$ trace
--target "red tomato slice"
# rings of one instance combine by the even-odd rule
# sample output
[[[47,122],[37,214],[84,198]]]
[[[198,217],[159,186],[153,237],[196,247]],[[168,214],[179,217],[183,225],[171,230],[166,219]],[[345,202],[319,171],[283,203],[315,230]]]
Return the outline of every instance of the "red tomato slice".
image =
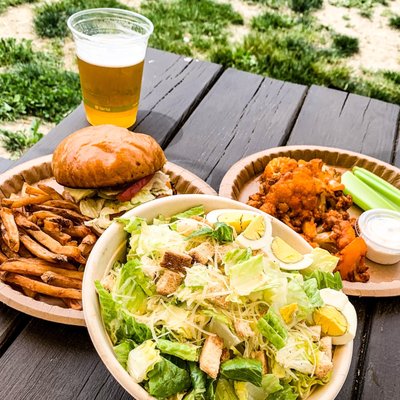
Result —
[[[124,191],[117,196],[117,199],[122,202],[128,201],[146,185],[153,178],[154,174],[152,174],[147,176],[136,181]]]

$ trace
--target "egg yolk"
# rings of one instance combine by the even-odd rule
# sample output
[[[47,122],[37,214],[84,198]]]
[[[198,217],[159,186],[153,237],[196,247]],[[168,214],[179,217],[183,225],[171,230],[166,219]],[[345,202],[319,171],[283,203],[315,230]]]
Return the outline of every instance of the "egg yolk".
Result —
[[[322,334],[330,336],[339,336],[343,335],[347,332],[348,328],[348,324],[347,320],[341,312],[332,306],[324,306],[314,311],[313,315],[314,321],[316,324],[321,326],[321,330]]]

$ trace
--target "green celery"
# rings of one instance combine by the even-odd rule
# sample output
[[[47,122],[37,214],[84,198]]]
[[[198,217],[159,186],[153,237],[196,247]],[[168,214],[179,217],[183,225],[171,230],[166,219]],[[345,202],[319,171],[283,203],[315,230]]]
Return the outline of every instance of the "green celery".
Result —
[[[355,176],[388,200],[396,205],[396,207],[400,208],[400,190],[388,182],[369,171],[363,168],[358,167],[354,167],[352,171]]]
[[[379,194],[372,189],[366,184],[354,175],[353,175],[349,170],[342,175],[341,180],[345,187],[344,192],[346,194],[350,194],[355,204],[356,204],[361,208],[366,211],[372,209],[380,208],[398,211],[398,208],[395,207]]]

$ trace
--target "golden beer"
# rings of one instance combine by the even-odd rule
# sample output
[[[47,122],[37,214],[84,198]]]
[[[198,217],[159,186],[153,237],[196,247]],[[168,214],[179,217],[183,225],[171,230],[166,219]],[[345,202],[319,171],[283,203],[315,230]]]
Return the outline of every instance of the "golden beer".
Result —
[[[106,8],[99,8],[80,11],[72,15],[67,22],[74,38],[84,106],[88,122],[93,125],[110,124],[128,128],[134,124],[136,120],[139,102],[144,62],[148,39],[153,31],[153,24],[145,17],[132,11]]]
[[[135,123],[137,114],[140,94],[143,70],[144,60],[136,64],[122,67],[95,65],[80,59],[78,54],[77,58],[80,77],[83,101],[89,123],[93,125],[108,124],[114,124],[123,127],[130,127]]]

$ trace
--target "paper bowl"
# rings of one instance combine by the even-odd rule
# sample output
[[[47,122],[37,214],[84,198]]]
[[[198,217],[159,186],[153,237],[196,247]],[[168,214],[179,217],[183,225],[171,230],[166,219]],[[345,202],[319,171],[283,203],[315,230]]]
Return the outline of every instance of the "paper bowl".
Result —
[[[102,321],[98,299],[94,284],[95,280],[101,280],[115,262],[124,258],[126,249],[127,235],[121,224],[114,223],[100,237],[92,251],[87,263],[83,283],[83,304],[85,321],[92,341],[100,357],[115,379],[137,400],[145,400],[154,399],[139,385],[135,383],[127,372],[119,363],[114,355],[111,342],[108,337]],[[229,208],[255,211],[254,208],[233,200],[206,195],[177,195],[177,196],[162,198],[140,206],[126,213],[124,217],[136,216],[144,218],[150,221],[155,217],[161,214],[166,216],[173,215],[183,210],[202,204],[208,212],[215,209]],[[336,347],[333,358],[334,370],[330,383],[315,390],[309,399],[317,400],[333,400],[339,392],[345,381],[351,362],[353,345],[351,341],[348,345]],[[304,239],[277,219],[272,219],[273,234],[278,235],[303,254],[308,252],[312,249]]]

